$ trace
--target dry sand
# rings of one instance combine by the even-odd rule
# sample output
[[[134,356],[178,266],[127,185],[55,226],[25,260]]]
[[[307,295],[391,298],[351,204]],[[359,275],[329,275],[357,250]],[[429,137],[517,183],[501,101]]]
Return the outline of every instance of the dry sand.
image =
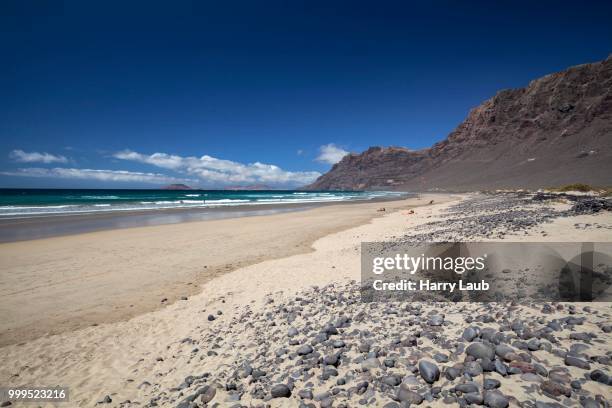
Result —
[[[55,334],[97,324],[120,321],[162,307],[166,304],[201,291],[201,284],[232,270],[261,261],[310,251],[312,242],[328,234],[364,223],[381,214],[377,209],[384,206],[390,211],[424,203],[425,198],[400,201],[333,205],[291,213],[114,230],[27,241],[0,244],[0,333],[0,346],[30,340],[46,334]],[[439,202],[444,196],[434,196]]]
[[[179,385],[187,375],[213,370],[227,362],[220,357],[180,353],[186,338],[211,338],[221,327],[225,328],[248,307],[254,311],[265,311],[267,297],[272,296],[281,299],[312,286],[346,282],[359,278],[360,265],[359,246],[362,241],[391,240],[439,216],[449,203],[415,208],[414,215],[400,208],[416,204],[415,200],[383,205],[389,210],[369,223],[363,223],[377,215],[374,210],[381,204],[326,207],[303,213],[106,232],[1,246],[1,257],[17,276],[8,276],[4,267],[0,294],[3,317],[3,334],[7,327],[20,332],[47,319],[67,325],[68,318],[88,319],[90,315],[114,315],[114,304],[119,304],[127,298],[149,305],[144,299],[152,293],[156,300],[174,291],[172,282],[199,282],[204,264],[217,272],[203,280],[200,293],[155,311],[137,316],[127,321],[118,321],[7,346],[0,349],[0,385],[61,385],[70,387],[71,399],[69,406],[93,406],[106,395],[111,395],[114,407],[130,399],[124,406],[140,406],[161,391]],[[549,233],[544,237],[539,230],[510,240],[589,241],[610,241],[610,230],[575,229],[574,222],[595,222],[612,227],[611,213],[581,216],[579,221],[559,219],[542,227]],[[235,265],[237,261],[230,256],[246,251],[252,255],[246,262],[252,264],[222,274],[224,265]],[[48,283],[52,276],[62,278],[62,290]],[[9,290],[17,281],[24,290],[17,294]],[[288,402],[274,400],[273,406],[296,406]],[[207,236],[212,224],[219,224],[218,231]],[[136,298],[138,282],[146,294]],[[250,343],[254,353],[257,348],[256,340],[244,338]],[[118,320],[131,314],[117,310]],[[596,308],[609,311],[609,304],[598,304]],[[219,317],[213,323],[207,320],[208,313]],[[351,216],[351,222],[340,222],[336,218]],[[326,235],[313,241],[323,228]],[[208,248],[214,255],[203,254],[202,248]],[[41,267],[50,256],[54,263]],[[111,290],[119,282],[125,289]],[[465,197],[450,196],[451,202]],[[165,286],[156,293],[154,286]],[[361,225],[346,229],[350,223]],[[305,252],[311,242],[313,251]],[[253,263],[266,257],[274,259]],[[422,197],[422,204],[431,198]],[[300,245],[299,249],[288,249]]]

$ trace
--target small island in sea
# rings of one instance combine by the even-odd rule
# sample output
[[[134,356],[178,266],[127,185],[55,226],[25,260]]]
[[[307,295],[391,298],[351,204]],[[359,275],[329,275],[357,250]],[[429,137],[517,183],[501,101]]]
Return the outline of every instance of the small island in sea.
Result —
[[[184,184],[172,184],[162,187],[163,190],[192,190],[192,188]]]

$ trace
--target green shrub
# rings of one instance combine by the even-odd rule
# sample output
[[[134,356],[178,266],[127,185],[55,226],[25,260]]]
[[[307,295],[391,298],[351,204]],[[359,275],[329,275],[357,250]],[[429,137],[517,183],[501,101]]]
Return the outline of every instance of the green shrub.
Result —
[[[581,183],[572,183],[574,184],[570,184],[555,188],[551,190],[562,192],[572,191],[587,192],[595,190],[596,189],[587,184]]]

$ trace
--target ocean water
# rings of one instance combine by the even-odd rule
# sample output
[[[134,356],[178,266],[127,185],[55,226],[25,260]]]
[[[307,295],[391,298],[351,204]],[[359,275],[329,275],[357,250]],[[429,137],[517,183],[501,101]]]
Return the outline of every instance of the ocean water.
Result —
[[[23,218],[58,215],[107,213],[131,211],[148,211],[170,209],[218,208],[244,206],[254,209],[262,209],[275,204],[295,204],[340,202],[399,197],[406,193],[396,192],[316,191],[312,192],[271,190],[261,191],[188,190],[175,191],[171,190],[138,190],[36,189],[0,189],[0,219]]]

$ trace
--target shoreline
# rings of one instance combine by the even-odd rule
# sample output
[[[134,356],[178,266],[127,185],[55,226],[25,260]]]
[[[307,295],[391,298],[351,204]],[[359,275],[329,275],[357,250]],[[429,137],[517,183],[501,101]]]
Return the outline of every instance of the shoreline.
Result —
[[[398,200],[398,197],[380,197],[366,200],[356,200],[304,203],[281,203],[225,206],[211,207],[179,208],[154,209],[146,210],[105,211],[75,214],[58,214],[40,215],[24,217],[0,218],[0,243],[6,243],[65,236],[94,232],[151,226],[176,224],[255,216],[261,216],[302,211],[325,206],[336,205],[375,203],[381,203]],[[406,199],[419,197],[419,193],[407,193]]]
[[[0,309],[5,317],[0,324],[0,346],[27,341],[49,334],[57,334],[93,325],[122,321],[155,310],[202,292],[201,285],[236,269],[264,261],[312,251],[311,244],[321,237],[366,223],[387,213],[377,211],[382,202],[367,201],[319,206],[302,211],[277,214],[118,229],[0,244],[0,257],[3,261],[0,285]],[[430,199],[440,202],[446,195],[433,194],[393,201],[385,201],[385,207],[390,211],[427,204]],[[26,297],[27,305],[21,302]]]

